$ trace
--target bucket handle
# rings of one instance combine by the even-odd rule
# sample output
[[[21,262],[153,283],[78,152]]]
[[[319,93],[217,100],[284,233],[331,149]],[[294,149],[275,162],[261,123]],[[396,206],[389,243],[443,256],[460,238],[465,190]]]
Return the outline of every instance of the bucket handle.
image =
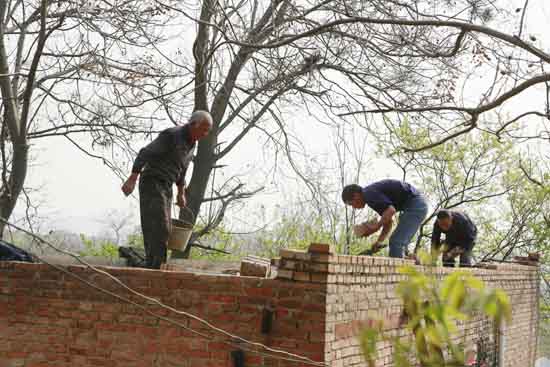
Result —
[[[192,210],[188,207],[186,206],[182,206],[184,207],[177,207],[181,209],[186,209],[188,213],[192,214],[191,215],[192,221],[195,222],[195,218],[196,219],[194,214]],[[174,206],[176,206],[175,203]],[[179,221],[179,218],[178,219]]]

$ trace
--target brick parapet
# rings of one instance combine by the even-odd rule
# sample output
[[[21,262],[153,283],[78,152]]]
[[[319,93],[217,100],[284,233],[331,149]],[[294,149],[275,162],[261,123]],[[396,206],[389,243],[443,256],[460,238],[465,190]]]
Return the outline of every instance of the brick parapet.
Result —
[[[401,323],[402,305],[395,293],[398,283],[407,278],[399,270],[403,265],[413,266],[420,272],[430,273],[437,278],[441,278],[457,270],[449,268],[415,265],[413,261],[380,257],[350,256],[283,250],[275,263],[279,266],[278,278],[297,282],[319,284],[326,284],[327,301],[325,341],[326,339],[325,360],[333,366],[364,366],[357,338],[362,328],[376,319],[384,319],[386,334],[410,337],[404,330]],[[506,348],[503,353],[504,366],[533,365],[535,352],[533,347],[526,347],[521,341],[531,340],[534,344],[537,326],[537,298],[539,273],[538,267],[506,263],[492,264],[485,264],[486,268],[467,268],[462,270],[471,273],[482,280],[490,287],[503,289],[510,297],[512,304],[512,322],[502,328],[502,338],[493,335],[491,325],[486,319],[478,317],[459,325],[461,330],[457,340],[473,348],[482,334],[486,334],[485,342],[496,345],[500,342],[504,342]],[[392,366],[391,347],[381,342],[379,346],[379,358],[376,366]]]
[[[143,366],[162,365],[226,367],[232,365],[231,352],[243,348],[246,366],[301,366],[305,364],[275,359],[245,350],[259,348],[239,342],[227,346],[222,340],[233,340],[213,330],[197,320],[150,303],[126,290],[106,276],[82,266],[62,267],[67,271],[108,291],[129,299],[141,305],[158,316],[175,320],[181,325],[175,325],[147,313],[140,308],[93,289],[71,276],[42,264],[0,262],[0,366],[74,366]],[[100,270],[114,276],[133,289],[179,310],[193,314],[230,333],[270,347],[304,355],[316,361],[323,361],[326,291],[324,286],[259,278],[222,275],[198,275],[194,273],[101,267]],[[267,333],[261,332],[266,310],[272,315],[272,329]],[[211,337],[206,339],[197,333]]]
[[[282,250],[275,263],[278,267],[277,278],[271,279],[127,268],[100,268],[139,292],[159,300],[170,306],[196,315],[234,334],[268,346],[307,356],[335,367],[365,366],[360,350],[357,337],[363,327],[377,318],[385,319],[386,333],[404,338],[410,337],[400,324],[402,305],[395,292],[398,283],[406,277],[398,271],[402,265],[414,265],[412,261],[387,258],[337,255],[316,245],[314,252]],[[109,291],[146,305],[147,309],[162,317],[168,316],[183,324],[184,328],[168,323],[144,312],[139,308],[92,289],[73,277],[43,264],[0,262],[0,366],[71,366],[77,363],[82,366],[150,366],[155,363],[167,366],[232,366],[230,352],[238,347],[223,344],[218,334],[211,340],[206,340],[185,328],[208,334],[212,330],[193,319],[144,302],[142,298],[127,291],[107,277],[83,266],[68,266],[63,269]],[[489,269],[465,269],[485,281],[489,286],[504,289],[512,300],[513,318],[502,330],[505,347],[503,367],[532,366],[537,323],[538,267],[510,264],[491,264]],[[461,325],[460,339],[469,346],[490,327],[483,318],[475,318]],[[246,352],[245,367],[271,366],[275,367],[306,366],[299,363],[277,360],[260,355]],[[380,342],[378,366],[392,366],[391,346]],[[454,270],[440,267],[416,267],[421,271],[433,273],[437,277],[442,277]],[[260,331],[266,310],[272,313],[272,329],[267,335]],[[494,342],[494,336],[489,335],[489,341]]]

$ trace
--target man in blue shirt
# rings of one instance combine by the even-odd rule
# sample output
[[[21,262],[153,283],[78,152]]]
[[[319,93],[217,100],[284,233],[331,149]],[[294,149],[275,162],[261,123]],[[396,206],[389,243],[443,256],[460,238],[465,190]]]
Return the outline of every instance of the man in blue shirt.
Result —
[[[374,251],[382,247],[381,243],[385,240],[392,228],[393,218],[396,213],[400,211],[399,222],[389,240],[389,257],[403,258],[407,247],[425,218],[428,210],[426,199],[420,192],[411,185],[402,181],[391,179],[384,179],[364,187],[354,184],[345,186],[342,192],[342,199],[344,203],[351,206],[355,209],[361,209],[367,205],[381,216],[378,221],[362,224],[363,229],[359,235],[365,237],[383,228],[373,248]]]
[[[445,244],[442,256],[444,266],[450,267],[454,267],[455,263],[455,257],[460,254],[460,266],[463,267],[471,266],[471,260],[472,250],[475,244],[477,233],[477,227],[469,217],[464,213],[448,210],[440,210],[437,215],[437,218],[434,224],[432,235],[432,251],[439,251],[441,247],[441,233],[445,233]]]

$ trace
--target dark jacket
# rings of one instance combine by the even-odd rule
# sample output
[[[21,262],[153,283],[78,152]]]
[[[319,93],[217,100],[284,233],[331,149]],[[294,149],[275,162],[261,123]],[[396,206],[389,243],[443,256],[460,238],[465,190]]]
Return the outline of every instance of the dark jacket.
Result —
[[[437,247],[439,247],[441,243],[441,232],[446,234],[445,242],[450,246],[458,246],[468,251],[472,249],[475,243],[477,235],[477,227],[469,217],[464,213],[456,211],[450,211],[452,218],[452,224],[450,229],[446,233],[439,226],[437,220],[435,221],[432,234],[432,243]]]
[[[170,183],[175,183],[179,186],[185,184],[185,175],[189,164],[192,159],[194,149],[196,144],[190,142],[189,124],[166,129],[160,133],[156,139],[140,150],[133,164],[132,172],[137,173],[141,172],[142,176],[151,176]]]

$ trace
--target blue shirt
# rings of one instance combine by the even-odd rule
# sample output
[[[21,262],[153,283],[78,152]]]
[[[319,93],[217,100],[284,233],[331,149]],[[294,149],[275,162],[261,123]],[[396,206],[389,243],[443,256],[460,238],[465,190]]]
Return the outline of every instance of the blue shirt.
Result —
[[[363,198],[366,204],[372,209],[381,215],[389,206],[393,206],[398,211],[403,210],[406,203],[410,198],[421,195],[419,191],[409,184],[402,181],[391,179],[385,179],[373,183],[363,188]]]

